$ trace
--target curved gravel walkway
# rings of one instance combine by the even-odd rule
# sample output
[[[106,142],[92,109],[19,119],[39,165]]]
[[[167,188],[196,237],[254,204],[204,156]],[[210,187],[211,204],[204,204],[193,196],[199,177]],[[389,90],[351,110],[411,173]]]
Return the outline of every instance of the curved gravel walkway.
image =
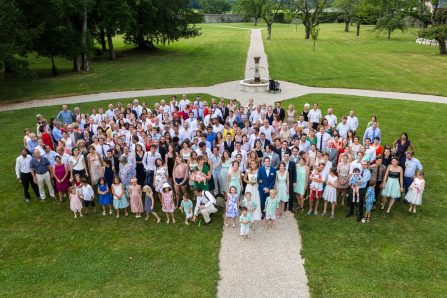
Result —
[[[239,234],[239,225],[235,228],[225,228],[221,242],[221,247],[219,256],[220,264],[220,280],[218,286],[218,297],[310,297],[307,282],[307,278],[304,268],[303,261],[300,255],[301,245],[301,238],[295,218],[290,212],[286,212],[285,218],[276,221],[274,230],[267,230],[258,221],[256,233],[251,232],[249,240],[241,240]]]

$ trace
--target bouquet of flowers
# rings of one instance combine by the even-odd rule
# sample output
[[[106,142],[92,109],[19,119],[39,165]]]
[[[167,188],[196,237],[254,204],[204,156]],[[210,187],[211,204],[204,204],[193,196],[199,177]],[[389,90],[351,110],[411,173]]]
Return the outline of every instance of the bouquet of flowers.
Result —
[[[257,178],[255,176],[251,176],[249,179],[249,182],[251,185],[255,185],[257,182]]]

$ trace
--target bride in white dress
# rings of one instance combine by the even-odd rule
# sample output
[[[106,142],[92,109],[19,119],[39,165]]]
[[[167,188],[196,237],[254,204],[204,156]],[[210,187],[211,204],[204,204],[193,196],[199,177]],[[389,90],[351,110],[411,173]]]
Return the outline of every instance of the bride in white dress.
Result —
[[[261,220],[262,213],[261,211],[260,198],[259,194],[257,178],[258,170],[258,165],[255,161],[251,161],[250,163],[250,167],[251,168],[247,169],[244,179],[244,180],[247,184],[245,188],[245,193],[250,192],[252,196],[252,201],[256,203],[257,207],[255,211],[253,213],[253,220]]]

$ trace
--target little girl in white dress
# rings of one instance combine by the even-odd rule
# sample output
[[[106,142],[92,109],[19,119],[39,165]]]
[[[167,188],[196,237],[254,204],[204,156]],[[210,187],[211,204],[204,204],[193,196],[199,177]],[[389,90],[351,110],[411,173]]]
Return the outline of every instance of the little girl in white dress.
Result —
[[[418,171],[417,175],[413,182],[410,186],[408,191],[405,197],[405,199],[409,202],[410,206],[409,212],[416,213],[416,205],[421,205],[422,201],[422,195],[424,191],[425,185],[424,174],[422,170]]]

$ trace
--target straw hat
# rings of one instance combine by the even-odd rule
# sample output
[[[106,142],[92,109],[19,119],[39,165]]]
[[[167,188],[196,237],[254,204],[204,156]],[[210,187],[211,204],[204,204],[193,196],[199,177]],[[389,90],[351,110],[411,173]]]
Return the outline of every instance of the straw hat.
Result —
[[[168,183],[164,183],[162,187],[163,189],[167,188],[171,188],[170,184]]]

